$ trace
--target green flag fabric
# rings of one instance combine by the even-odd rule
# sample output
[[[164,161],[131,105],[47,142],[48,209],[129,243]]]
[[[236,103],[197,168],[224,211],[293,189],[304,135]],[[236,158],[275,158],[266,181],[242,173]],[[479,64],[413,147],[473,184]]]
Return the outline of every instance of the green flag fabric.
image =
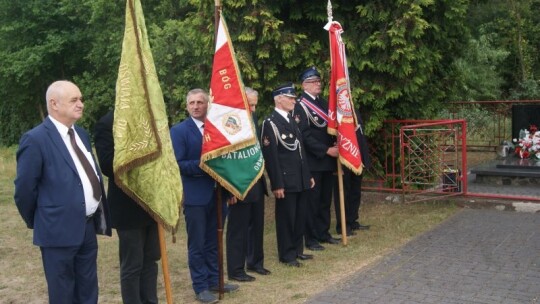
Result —
[[[257,139],[256,130],[245,94],[245,90],[237,64],[232,43],[222,14],[220,20],[216,37],[216,45],[211,78],[210,91],[211,100],[205,122],[200,167],[235,196],[242,200],[257,181],[262,176],[264,169],[264,162],[259,143]]]
[[[160,224],[167,230],[174,230],[178,224],[180,208],[183,194],[179,168],[176,162],[170,138],[166,110],[153,59],[148,39],[145,22],[140,0],[127,0],[126,9],[126,23],[120,64],[116,88],[116,94],[113,133],[115,144],[115,155],[113,164],[116,184],[143,208]]]

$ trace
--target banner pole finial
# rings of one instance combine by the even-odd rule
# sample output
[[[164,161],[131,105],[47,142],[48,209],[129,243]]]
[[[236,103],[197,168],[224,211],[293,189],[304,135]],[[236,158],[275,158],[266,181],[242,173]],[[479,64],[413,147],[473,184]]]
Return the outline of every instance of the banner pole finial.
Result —
[[[332,5],[330,0],[328,0],[327,9],[328,18],[328,22],[332,22],[333,20]]]
[[[328,31],[330,28],[332,24],[333,20],[332,11],[332,7],[331,2],[332,1],[328,0],[327,8],[328,20],[327,24],[324,27],[324,29]]]

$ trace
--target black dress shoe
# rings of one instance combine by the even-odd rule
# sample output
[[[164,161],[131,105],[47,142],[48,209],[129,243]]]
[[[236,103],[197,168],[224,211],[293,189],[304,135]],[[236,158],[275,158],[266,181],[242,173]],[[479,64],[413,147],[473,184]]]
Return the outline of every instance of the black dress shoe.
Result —
[[[352,230],[369,230],[370,228],[370,226],[368,225],[363,225],[357,222],[354,222],[351,226]]]
[[[297,258],[301,260],[308,260],[313,259],[313,255],[307,254],[301,254],[297,255]]]
[[[295,260],[288,262],[281,262],[287,266],[294,267],[301,267],[302,265],[301,263]]]
[[[238,290],[239,286],[235,284],[232,284],[224,283],[223,293],[229,293]],[[219,292],[219,286],[218,285],[210,287],[210,291],[215,292]]]
[[[241,274],[233,276],[229,276],[229,280],[232,280],[240,282],[250,282],[255,281],[256,278],[247,274],[243,273],[245,274]]]
[[[323,246],[319,244],[315,244],[315,245],[306,246],[307,249],[313,251],[321,251],[325,249],[325,247],[323,247]]]
[[[352,236],[356,235],[356,231],[355,233],[352,229],[347,229],[346,234],[346,236]],[[342,234],[340,229],[337,229],[336,231],[338,235],[341,235]]]
[[[356,229],[352,229],[355,230],[368,230],[371,228],[369,227],[371,226],[367,225],[358,224]]]
[[[264,268],[247,268],[247,271],[254,272],[261,275],[267,275],[271,274],[271,271],[268,270]]]
[[[326,239],[321,241],[322,243],[335,244],[339,244],[341,240],[342,239],[330,237]]]

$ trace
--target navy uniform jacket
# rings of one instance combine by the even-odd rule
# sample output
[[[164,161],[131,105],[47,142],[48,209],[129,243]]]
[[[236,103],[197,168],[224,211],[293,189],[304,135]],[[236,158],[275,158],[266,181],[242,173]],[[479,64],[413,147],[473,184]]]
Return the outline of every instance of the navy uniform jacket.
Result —
[[[302,135],[303,141],[306,148],[306,152],[310,170],[315,172],[320,171],[336,171],[337,167],[337,163],[336,159],[326,154],[327,150],[334,145],[336,141],[335,137],[327,133],[327,123],[317,113],[302,105],[302,99],[304,98],[318,106],[324,113],[328,113],[328,106],[327,102],[319,97],[316,101],[303,91],[296,104],[293,113],[293,118],[297,123]]]
[[[43,123],[23,135],[21,139],[17,153],[17,176],[15,180],[15,192],[14,199],[20,213],[28,228],[33,229],[33,243],[38,246],[45,247],[59,247],[78,246],[83,243],[86,227],[86,212],[83,186],[74,162],[61,136],[53,122],[47,117]],[[111,235],[111,230],[108,205],[104,193],[101,173],[94,159],[102,190],[103,197],[93,218],[96,228],[96,233]],[[88,152],[92,152],[89,136],[81,127],[73,126]]]
[[[261,138],[262,150],[265,161],[265,165],[270,181],[272,190],[284,188],[285,192],[301,192],[310,189],[310,176],[309,166],[306,159],[306,153],[302,141],[302,135],[299,131],[294,121],[290,124],[282,115],[275,111],[263,122]]]
[[[122,229],[132,229],[143,228],[155,222],[147,212],[115,184],[114,178],[113,167],[114,153],[113,124],[114,112],[110,111],[96,123],[94,139],[95,139],[95,146],[100,166],[105,176],[109,177],[108,186],[108,200],[110,205],[112,225],[113,228]]]

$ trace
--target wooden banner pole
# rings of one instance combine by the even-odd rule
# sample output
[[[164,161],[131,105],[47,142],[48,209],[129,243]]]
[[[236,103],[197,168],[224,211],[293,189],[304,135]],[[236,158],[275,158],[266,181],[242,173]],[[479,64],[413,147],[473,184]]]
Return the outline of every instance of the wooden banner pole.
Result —
[[[160,247],[161,255],[162,269],[166,294],[166,299],[168,304],[173,304],[169,271],[168,264],[168,258],[165,239],[165,233],[162,225],[158,223],[158,231]]]

